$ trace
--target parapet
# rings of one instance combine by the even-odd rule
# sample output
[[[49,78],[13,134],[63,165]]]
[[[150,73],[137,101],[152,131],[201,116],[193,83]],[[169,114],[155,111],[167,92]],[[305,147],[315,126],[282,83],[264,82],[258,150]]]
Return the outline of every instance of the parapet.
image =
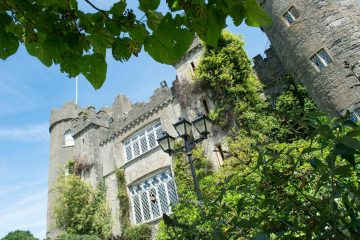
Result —
[[[199,37],[195,36],[193,41],[191,45],[187,51],[182,57],[179,61],[172,65],[177,69],[180,65],[181,65],[188,59],[192,57],[194,53],[195,53],[202,50],[204,47],[202,43],[202,42]]]
[[[96,111],[95,107],[91,106],[90,105],[87,109],[83,109],[79,112],[77,117],[72,121],[72,130],[74,139],[75,139],[89,129],[93,127],[101,127],[108,128],[109,122],[109,114],[103,109],[97,112]]]
[[[169,102],[173,99],[173,95],[171,90],[167,87],[163,87],[155,90],[154,94],[150,98],[149,103],[142,102],[133,104],[131,109],[126,115],[125,113],[123,118],[118,119],[118,122],[115,122],[113,128],[109,128],[109,130],[105,137],[101,142],[103,144],[122,133],[124,131],[138,122],[146,118],[156,111]]]
[[[72,101],[68,102],[59,109],[54,108],[51,110],[50,119],[49,130],[51,133],[52,128],[57,124],[62,121],[66,120],[70,120],[76,118],[81,110],[80,106],[76,104]]]
[[[259,54],[253,58],[254,66],[254,70],[257,75],[259,80],[263,83],[264,87],[265,94],[273,97],[281,93],[284,88],[284,84],[280,80],[286,73],[285,69],[277,56],[275,52],[271,47],[265,51],[266,57],[264,58]]]
[[[270,48],[265,51],[266,57],[264,58],[259,54],[253,58],[254,65],[254,69],[259,79],[265,86],[271,84],[275,82],[281,78],[286,74],[286,72],[282,64],[277,56],[275,52],[272,48]]]

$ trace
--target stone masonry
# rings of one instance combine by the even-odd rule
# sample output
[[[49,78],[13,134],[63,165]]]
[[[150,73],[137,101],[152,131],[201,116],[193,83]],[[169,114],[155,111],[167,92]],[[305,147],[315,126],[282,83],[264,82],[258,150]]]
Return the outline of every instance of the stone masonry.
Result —
[[[72,102],[66,103],[62,108],[52,110],[50,120],[50,131],[51,135],[50,156],[48,207],[47,236],[53,239],[61,232],[56,227],[53,212],[53,206],[57,196],[55,184],[57,178],[69,160],[79,157],[86,158],[90,168],[81,173],[81,177],[95,187],[103,178],[107,187],[107,200],[112,216],[112,230],[114,235],[120,235],[122,230],[122,224],[119,219],[120,206],[117,196],[117,181],[115,171],[120,168],[124,170],[130,201],[132,194],[129,190],[140,182],[163,171],[171,171],[172,158],[164,152],[157,146],[130,161],[126,160],[125,142],[137,133],[157,122],[161,122],[161,128],[173,136],[177,135],[172,124],[176,122],[180,116],[184,117],[189,120],[194,120],[198,112],[206,113],[206,110],[213,109],[214,105],[209,99],[208,94],[204,92],[196,93],[183,92],[182,86],[188,85],[204,51],[199,39],[195,39],[194,43],[182,59],[175,66],[177,73],[177,78],[170,89],[166,86],[157,89],[147,103],[143,102],[132,104],[126,96],[121,95],[116,98],[111,108],[106,108],[96,111],[94,107],[82,108]],[[225,133],[214,127],[211,136],[202,143],[207,155],[211,160],[215,168],[219,167],[223,160],[217,149],[220,144],[224,144]],[[134,213],[134,202],[131,201],[130,219],[132,224],[136,224]],[[146,222],[152,226],[155,232],[157,223],[161,220],[161,216]],[[67,147],[65,135],[70,132],[74,143]],[[185,94],[190,101],[185,103],[179,99]]]
[[[89,167],[81,173],[81,177],[95,187],[103,179],[107,186],[107,201],[111,209],[113,235],[120,235],[122,231],[122,224],[119,219],[120,206],[117,196],[117,181],[115,173],[117,169],[124,169],[126,182],[131,204],[130,222],[138,225],[140,216],[135,207],[140,206],[142,210],[152,211],[151,216],[154,216],[154,206],[150,202],[151,209],[144,209],[143,197],[133,198],[143,183],[150,185],[156,180],[172,178],[173,174],[171,167],[172,159],[157,146],[129,160],[126,144],[161,125],[161,129],[176,137],[175,131],[172,125],[181,116],[191,120],[195,119],[198,112],[206,113],[215,108],[208,92],[195,93],[189,90],[189,83],[205,50],[197,37],[189,50],[179,62],[174,65],[178,75],[170,88],[164,86],[156,90],[147,103],[131,103],[127,97],[122,95],[118,96],[111,107],[96,111],[94,107],[83,108],[70,101],[59,109],[53,109],[50,118],[50,132],[51,136],[49,178],[47,236],[53,239],[61,232],[56,227],[53,215],[53,207],[57,197],[56,180],[69,160],[79,157],[86,159]],[[345,65],[359,67],[360,43],[360,8],[358,0],[257,0],[273,20],[273,26],[263,29],[271,43],[271,48],[266,51],[266,59],[259,55],[254,58],[254,70],[264,85],[264,93],[274,99],[283,91],[285,84],[278,80],[286,74],[291,74],[306,87],[319,108],[333,116],[344,115],[347,111],[356,112],[360,107],[360,84],[355,72]],[[219,150],[226,147],[224,143],[225,133],[214,126],[210,137],[202,143],[205,152],[216,168],[220,166],[223,160]],[[145,215],[151,213],[141,212],[141,219],[152,226],[154,231],[161,217],[154,217],[149,220]],[[175,190],[176,196],[176,188],[168,182],[164,186]],[[160,194],[165,188],[156,187],[156,194]],[[147,199],[155,196],[148,192]],[[152,145],[156,134],[152,133]],[[135,151],[135,145],[131,145],[131,151]],[[166,208],[161,202],[158,208]],[[165,198],[170,199],[170,191]],[[145,138],[150,141],[150,135]]]
[[[332,116],[344,115],[348,111],[352,112],[360,108],[360,82],[350,69],[346,67],[345,60],[351,66],[359,66],[360,54],[360,6],[358,0],[257,0],[273,20],[273,25],[263,29],[270,41],[272,48],[267,52],[267,56],[264,60],[260,55],[254,58],[255,69],[261,81],[266,85],[276,82],[282,74],[287,73],[292,75],[307,88],[310,94],[320,109]],[[326,50],[332,61],[323,69],[319,70],[311,59],[322,49]],[[269,90],[270,94],[277,94],[279,89],[270,84]],[[289,9],[293,14],[291,25],[287,19]]]

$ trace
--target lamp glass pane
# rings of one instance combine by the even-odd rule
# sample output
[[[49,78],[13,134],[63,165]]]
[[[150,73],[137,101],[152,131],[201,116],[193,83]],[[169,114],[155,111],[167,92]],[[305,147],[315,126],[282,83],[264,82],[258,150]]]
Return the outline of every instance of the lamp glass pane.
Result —
[[[170,149],[169,148],[168,137],[164,138],[162,138],[158,140],[158,142],[165,153],[166,152]]]
[[[179,135],[179,136],[183,136],[185,133],[185,122],[182,122],[178,124],[174,124],[174,126]]]
[[[201,119],[201,120],[194,122],[194,124],[196,128],[200,134],[204,134],[205,130],[206,130],[205,128],[205,124],[204,119]]]
[[[169,139],[169,149],[170,151],[174,151],[175,149],[175,138],[171,137]]]
[[[212,129],[212,121],[207,118],[205,118],[206,130],[209,134],[210,133]]]
[[[186,135],[190,136],[192,132],[192,127],[191,123],[187,122],[185,122],[186,130]]]

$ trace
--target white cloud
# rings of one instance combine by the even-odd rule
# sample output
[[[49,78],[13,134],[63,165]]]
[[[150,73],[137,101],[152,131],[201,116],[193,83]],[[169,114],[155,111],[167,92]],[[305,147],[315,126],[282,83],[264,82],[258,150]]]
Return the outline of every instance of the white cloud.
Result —
[[[0,237],[5,236],[8,232],[13,231],[17,229],[25,230],[29,230],[36,236],[41,238],[45,237],[46,219],[46,208],[47,204],[46,189],[39,189],[38,192],[34,192],[30,194],[23,195],[22,198],[14,199],[13,203],[1,205],[0,214]]]
[[[0,128],[0,141],[3,140],[10,140],[19,141],[34,142],[44,141],[48,139],[49,138],[48,123],[41,123],[43,124],[29,125],[22,127],[20,127]]]

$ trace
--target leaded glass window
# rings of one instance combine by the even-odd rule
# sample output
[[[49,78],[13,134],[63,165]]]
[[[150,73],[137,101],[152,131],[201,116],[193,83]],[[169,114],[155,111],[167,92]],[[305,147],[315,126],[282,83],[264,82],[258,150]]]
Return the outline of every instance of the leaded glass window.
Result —
[[[292,25],[296,20],[299,16],[299,13],[297,9],[293,6],[291,7],[283,14],[283,18],[286,20],[289,25]]]
[[[317,67],[317,69],[321,71],[322,70],[329,64],[332,63],[332,60],[330,56],[326,51],[325,49],[322,49],[319,51],[314,55],[311,58],[312,63]]]
[[[350,117],[353,122],[357,122],[360,121],[360,109],[357,109],[353,111],[350,115]]]
[[[150,127],[135,134],[131,136],[129,140],[124,143],[125,151],[125,157],[126,161],[129,161],[147,152],[157,146],[158,144],[156,140],[158,138],[161,136],[162,130],[161,124],[162,123],[158,122],[157,123]]]
[[[130,187],[130,191],[132,195],[132,204],[134,220],[136,224],[147,222],[152,220],[160,218],[164,213],[171,213],[171,206],[178,202],[178,198],[176,190],[176,186],[170,170],[166,170],[134,186]]]

